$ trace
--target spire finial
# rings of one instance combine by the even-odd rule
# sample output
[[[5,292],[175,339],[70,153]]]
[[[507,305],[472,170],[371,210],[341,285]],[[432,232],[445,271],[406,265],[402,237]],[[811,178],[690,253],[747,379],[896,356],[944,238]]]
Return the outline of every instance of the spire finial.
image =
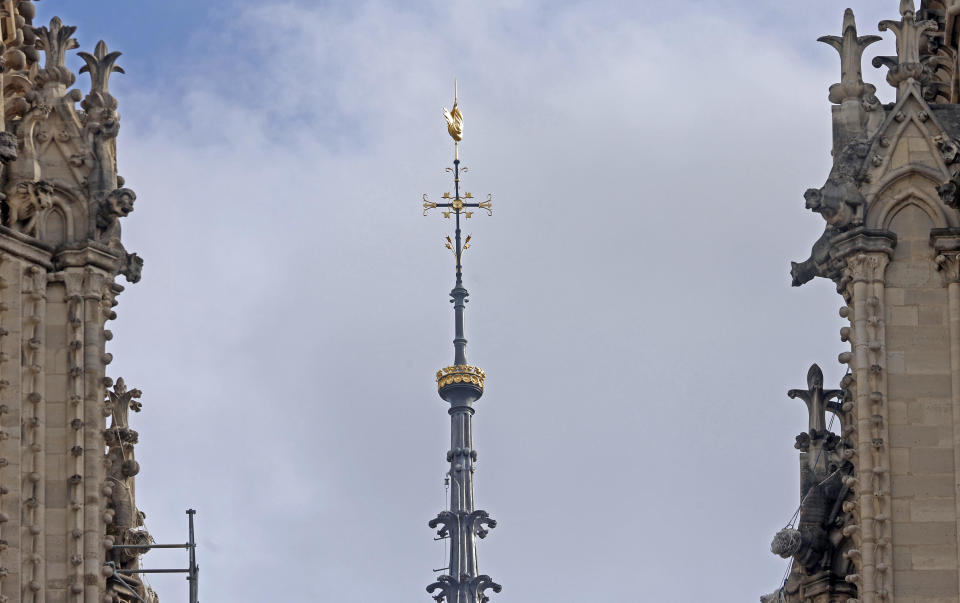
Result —
[[[448,111],[444,106],[443,110],[443,114],[447,122],[448,132],[455,142],[455,160],[459,160],[459,143],[463,137],[463,117],[458,105],[458,85],[456,77],[455,79],[455,99],[451,110]]]
[[[877,35],[859,36],[853,11],[848,8],[844,14],[841,36],[822,36],[817,40],[831,46],[839,52],[841,60],[841,81],[830,87],[829,100],[834,103],[841,104],[847,100],[874,98],[876,91],[875,87],[864,82],[862,76],[862,55],[868,46],[883,39]]]
[[[889,70],[887,77],[888,83],[897,88],[897,97],[898,101],[912,86],[918,88],[930,81],[930,68],[921,61],[920,52],[924,36],[932,36],[940,29],[936,20],[917,21],[914,0],[901,0],[900,9],[901,21],[886,20],[879,23],[880,31],[892,30],[897,37],[897,57],[875,57],[872,64],[876,67],[887,66]]]
[[[444,193],[442,197],[446,202],[437,204],[428,200],[427,195],[423,196],[424,216],[433,208],[443,208],[442,215],[446,218],[454,217],[456,221],[455,238],[447,237],[445,246],[453,252],[456,262],[456,284],[450,295],[454,304],[456,321],[455,350],[454,366],[466,365],[465,353],[466,341],[463,329],[463,312],[468,293],[463,285],[462,274],[462,261],[463,251],[469,247],[469,237],[462,239],[461,219],[471,219],[474,213],[473,208],[484,210],[492,216],[492,195],[484,201],[475,201],[472,193],[468,192],[461,194],[460,183],[460,174],[467,171],[466,167],[461,168],[458,150],[458,145],[463,133],[463,118],[458,106],[458,97],[457,82],[455,78],[455,100],[452,110],[442,109],[447,122],[448,132],[455,142],[455,160],[452,168],[446,169],[454,174],[454,193]]]
[[[481,368],[469,365],[466,358],[465,307],[469,294],[464,285],[462,265],[463,252],[470,247],[471,235],[463,236],[460,219],[470,219],[477,209],[492,215],[492,200],[477,201],[470,192],[461,193],[460,174],[468,169],[460,165],[458,144],[462,139],[462,115],[459,109],[457,83],[455,78],[454,103],[451,110],[444,109],[448,132],[455,142],[455,158],[452,166],[445,169],[453,174],[454,190],[441,195],[443,203],[431,202],[423,195],[424,216],[433,208],[442,208],[442,216],[455,219],[455,234],[445,237],[445,246],[454,253],[456,266],[454,287],[449,294],[454,311],[454,363],[437,371],[436,380],[439,397],[451,405],[448,411],[451,418],[451,447],[448,454],[450,485],[448,508],[428,524],[436,530],[440,540],[449,540],[449,555],[446,566],[436,572],[446,572],[427,588],[435,600],[451,603],[483,603],[489,600],[486,591],[500,592],[501,587],[479,571],[477,560],[477,541],[485,537],[496,524],[486,512],[475,508],[473,476],[477,454],[472,445],[472,419],[475,403],[483,396],[486,375]]]

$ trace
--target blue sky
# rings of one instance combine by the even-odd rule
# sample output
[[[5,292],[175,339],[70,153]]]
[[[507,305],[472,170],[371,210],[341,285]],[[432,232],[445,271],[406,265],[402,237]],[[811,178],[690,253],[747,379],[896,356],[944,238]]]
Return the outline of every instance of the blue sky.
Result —
[[[111,370],[146,393],[134,426],[140,433],[138,499],[158,540],[181,540],[185,507],[199,509],[203,601],[325,600],[423,600],[441,554],[425,523],[440,510],[449,420],[430,378],[450,360],[450,261],[441,243],[449,224],[419,215],[422,193],[437,197],[451,187],[444,169],[452,154],[439,108],[452,102],[452,78],[459,77],[466,128],[467,191],[494,194],[496,216],[469,224],[474,241],[467,269],[469,358],[488,371],[488,390],[477,411],[478,500],[501,524],[480,549],[481,567],[506,587],[497,602],[753,601],[776,588],[786,564],[768,553],[769,541],[797,507],[798,474],[794,437],[805,425],[806,411],[785,396],[817,361],[833,383],[840,379],[838,298],[829,282],[789,288],[789,261],[805,259],[824,222],[803,209],[802,191],[822,184],[830,167],[829,86],[839,78],[839,59],[817,36],[839,33],[843,7],[830,0],[799,3],[695,2],[423,2],[256,2],[42,1],[38,22],[60,13],[87,50],[101,37],[124,55],[112,84],[122,115],[119,167],[139,199],[124,227],[124,244],[145,257],[144,279],[121,295]],[[897,12],[896,1],[852,3],[864,34]],[[180,579],[153,580],[167,601],[181,596]],[[864,75],[890,97],[881,72],[866,66]],[[889,53],[891,36],[875,50]]]

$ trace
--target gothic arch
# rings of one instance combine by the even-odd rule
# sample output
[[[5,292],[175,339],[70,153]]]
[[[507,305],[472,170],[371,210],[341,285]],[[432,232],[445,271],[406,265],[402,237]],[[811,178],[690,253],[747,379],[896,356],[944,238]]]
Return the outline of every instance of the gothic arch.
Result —
[[[41,230],[41,240],[55,246],[59,246],[65,244],[70,238],[72,231],[68,212],[64,208],[63,204],[56,200],[53,205],[46,213],[43,219]]]
[[[87,212],[86,207],[71,194],[60,186],[56,186],[52,198],[52,205],[41,218],[39,234],[42,241],[54,245],[61,245],[75,241],[85,236],[84,228],[87,222],[86,217]]]
[[[958,223],[956,212],[948,211],[938,198],[934,197],[931,193],[940,182],[932,169],[929,174],[915,168],[910,172],[890,180],[881,189],[868,211],[865,220],[865,225],[871,229],[887,230],[894,216],[907,205],[914,204],[928,214],[935,228],[957,227]],[[887,193],[897,184],[909,180],[911,175],[916,175],[930,182],[931,187],[920,187],[916,181],[909,182],[894,192]]]

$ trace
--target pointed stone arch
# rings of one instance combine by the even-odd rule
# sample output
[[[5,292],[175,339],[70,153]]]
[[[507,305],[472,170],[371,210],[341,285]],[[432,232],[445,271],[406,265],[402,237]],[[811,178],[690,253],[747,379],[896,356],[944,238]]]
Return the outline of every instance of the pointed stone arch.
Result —
[[[930,216],[935,228],[957,227],[960,223],[956,212],[945,207],[936,193],[936,186],[940,183],[938,174],[935,170],[913,169],[904,171],[899,174],[891,174],[892,178],[885,184],[870,207],[865,219],[866,228],[881,230],[887,230],[893,218],[905,205],[914,204]]]
[[[55,200],[52,207],[48,210],[43,218],[40,229],[41,239],[57,248],[65,243],[72,238],[72,226],[69,214],[61,201]]]

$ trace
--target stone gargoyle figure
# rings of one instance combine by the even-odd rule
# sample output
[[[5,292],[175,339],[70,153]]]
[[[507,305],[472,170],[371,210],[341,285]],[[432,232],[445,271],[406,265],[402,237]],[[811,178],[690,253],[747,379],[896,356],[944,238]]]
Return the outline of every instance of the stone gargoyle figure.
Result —
[[[806,208],[820,214],[827,223],[824,234],[814,243],[810,258],[800,263],[791,262],[792,286],[800,286],[818,276],[823,276],[829,259],[830,241],[833,237],[862,223],[866,201],[860,190],[857,175],[869,151],[870,143],[862,139],[857,139],[844,146],[838,154],[826,183],[819,189],[808,189],[804,195]]]
[[[939,194],[943,202],[949,207],[960,210],[960,170],[957,169],[957,164],[960,163],[960,143],[945,136],[941,136],[934,139],[937,144],[945,163],[950,167],[951,173],[951,179],[937,188]]]
[[[53,186],[46,182],[42,181],[22,181],[16,184],[8,194],[5,200],[4,225],[30,236],[37,236],[38,218],[43,211],[52,207]]]
[[[133,211],[136,194],[129,188],[117,188],[108,194],[99,204],[97,215],[97,239],[113,249],[123,249],[121,241],[121,227],[119,219],[128,215]]]
[[[121,272],[131,284],[140,281],[143,264],[143,260],[136,253],[132,254],[127,253],[121,241],[121,231],[120,218],[126,217],[133,211],[136,194],[130,188],[117,188],[108,194],[99,204],[96,220],[96,236],[98,240],[117,253],[122,261]]]

